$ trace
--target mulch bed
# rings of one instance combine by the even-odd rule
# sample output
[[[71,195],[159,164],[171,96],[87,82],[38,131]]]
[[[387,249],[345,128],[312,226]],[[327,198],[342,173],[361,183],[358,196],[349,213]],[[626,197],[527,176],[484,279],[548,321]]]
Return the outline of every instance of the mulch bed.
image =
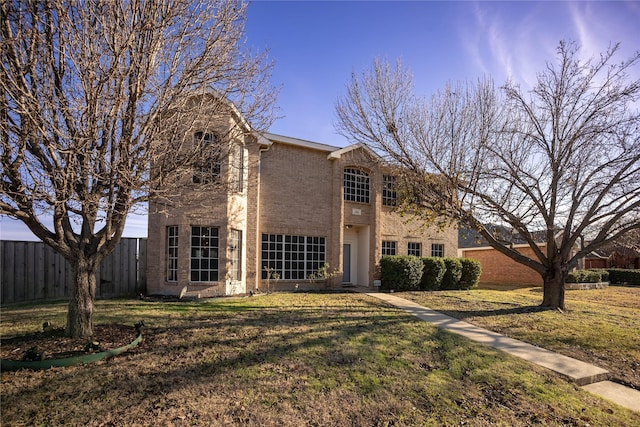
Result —
[[[46,331],[8,338],[0,338],[0,358],[7,360],[27,360],[37,354],[37,360],[59,359],[115,349],[131,343],[138,335],[137,330],[132,326],[112,324],[94,325],[94,335],[90,338],[72,338],[64,336],[64,328],[54,328]]]

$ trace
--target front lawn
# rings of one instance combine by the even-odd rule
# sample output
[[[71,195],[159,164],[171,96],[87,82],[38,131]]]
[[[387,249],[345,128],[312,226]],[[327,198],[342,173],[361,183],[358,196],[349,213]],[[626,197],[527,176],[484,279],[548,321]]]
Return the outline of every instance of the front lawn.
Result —
[[[588,393],[551,372],[442,330],[363,294],[277,293],[249,298],[225,298],[199,302],[178,302],[166,303],[125,300],[97,302],[96,322],[132,324],[143,319],[146,325],[144,344],[121,356],[97,364],[37,371],[2,372],[1,425],[126,425],[379,426],[445,426],[449,425],[494,426],[561,426],[640,425],[640,416]],[[58,303],[2,309],[1,337],[37,330],[45,319],[62,325],[66,305]]]
[[[503,334],[524,341],[597,365],[610,371],[615,380],[640,390],[640,287],[611,286],[605,289],[593,290],[566,290],[566,312],[536,310],[542,299],[542,288],[498,289],[476,289],[468,291],[451,291],[404,293],[398,295],[454,317]]]

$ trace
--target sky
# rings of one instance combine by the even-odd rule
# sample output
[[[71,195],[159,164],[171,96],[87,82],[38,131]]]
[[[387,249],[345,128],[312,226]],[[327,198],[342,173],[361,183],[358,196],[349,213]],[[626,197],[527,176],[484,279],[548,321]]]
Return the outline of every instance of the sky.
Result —
[[[543,70],[546,63],[555,60],[559,40],[573,40],[582,47],[581,56],[587,58],[599,55],[613,43],[620,43],[619,60],[625,59],[640,48],[640,2],[587,1],[447,1],[255,1],[249,6],[246,25],[246,45],[252,49],[269,52],[269,57],[275,65],[271,82],[281,88],[277,104],[279,117],[268,132],[341,147],[350,144],[334,130],[336,100],[344,94],[352,73],[360,74],[371,67],[375,58],[381,58],[393,63],[398,59],[412,73],[417,94],[428,96],[451,82],[473,81],[483,77],[491,77],[498,87],[509,78],[527,89],[535,82],[536,73]],[[37,240],[22,223],[0,216],[0,240]],[[124,237],[146,237],[146,215],[137,214],[129,217],[124,233]]]

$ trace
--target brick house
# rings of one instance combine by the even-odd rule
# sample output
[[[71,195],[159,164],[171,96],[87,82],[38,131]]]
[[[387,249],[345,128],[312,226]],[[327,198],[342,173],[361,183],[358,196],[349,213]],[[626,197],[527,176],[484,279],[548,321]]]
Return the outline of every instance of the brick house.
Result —
[[[346,284],[371,287],[377,276],[377,266],[382,255],[457,256],[457,230],[453,227],[442,230],[429,228],[401,217],[394,210],[393,177],[380,158],[360,144],[343,148],[267,133],[244,132],[231,141],[231,154],[212,170],[221,178],[234,183],[225,190],[211,193],[202,199],[184,190],[179,208],[169,208],[151,202],[149,206],[148,253],[148,294],[177,294],[184,290],[204,296],[243,294],[254,290],[338,288]],[[326,265],[337,274],[327,281],[309,280],[309,275]],[[215,139],[204,129],[194,133],[194,137]],[[194,174],[193,187],[200,185]]]
[[[480,278],[480,283],[486,285],[522,285],[543,286],[543,280],[539,273],[527,266],[517,262],[493,248],[485,247],[460,248],[459,251],[459,257],[475,259],[480,262],[482,266],[482,270]],[[532,249],[526,244],[516,244],[512,247],[524,255],[535,260],[535,255]],[[540,248],[544,251],[547,244],[539,244]]]

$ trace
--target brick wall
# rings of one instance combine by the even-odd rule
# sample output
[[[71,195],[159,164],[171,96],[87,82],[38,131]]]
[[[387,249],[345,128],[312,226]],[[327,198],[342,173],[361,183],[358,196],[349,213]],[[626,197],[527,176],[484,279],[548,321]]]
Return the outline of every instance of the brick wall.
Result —
[[[460,250],[463,257],[475,259],[481,263],[482,271],[480,279],[480,283],[495,284],[516,284],[542,286],[543,282],[542,278],[537,272],[526,266],[515,261],[503,254],[492,248],[466,248]],[[515,249],[519,252],[531,258],[536,258],[531,248],[522,246]]]

